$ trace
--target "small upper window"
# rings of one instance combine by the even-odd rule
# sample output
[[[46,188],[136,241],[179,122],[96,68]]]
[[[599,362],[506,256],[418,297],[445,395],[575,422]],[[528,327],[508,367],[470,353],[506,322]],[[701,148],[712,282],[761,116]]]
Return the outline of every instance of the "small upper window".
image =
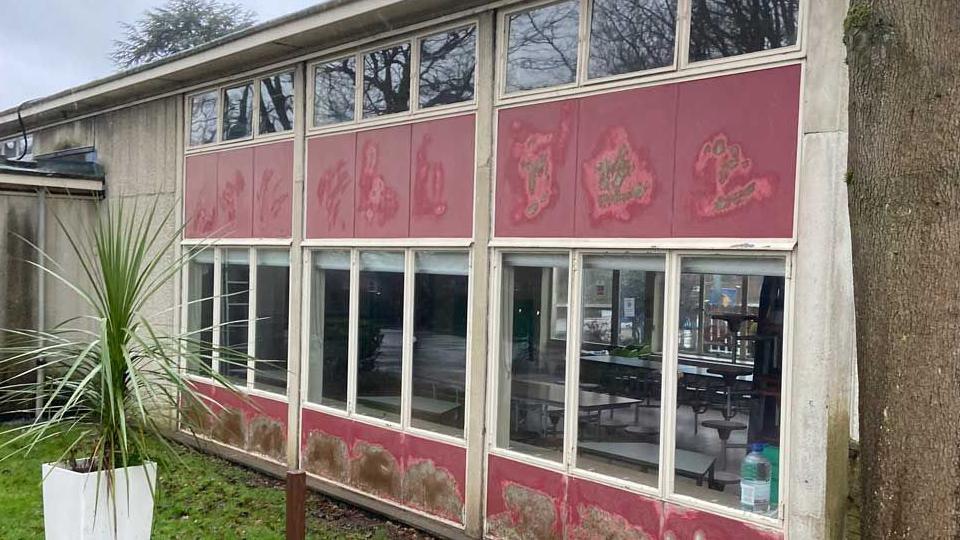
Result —
[[[191,116],[190,125],[189,145],[193,146],[213,143],[216,139],[217,125],[217,95],[216,91],[211,91],[193,96],[190,101]]]
[[[410,106],[410,67],[411,47],[409,43],[399,45],[368,53],[364,56],[363,117],[366,118],[407,111]]]
[[[675,43],[677,4],[676,0],[594,0],[590,28],[589,78],[597,78],[669,66],[673,64]]]
[[[346,122],[354,120],[355,112],[356,61],[354,56],[343,59],[321,64],[316,67],[314,83],[314,126],[319,127],[325,125]]]
[[[754,0],[704,0],[693,3],[691,17],[690,61],[700,61],[732,56],[795,45],[797,40],[799,0],[783,0],[775,2],[758,2]]]
[[[252,132],[253,98],[253,83],[247,83],[242,85],[226,89],[224,93],[223,116],[223,128],[222,139],[225,141],[245,138],[251,136]]]
[[[260,106],[259,129],[260,134],[276,133],[291,130],[294,122],[294,81],[292,71],[263,78],[260,82]]]
[[[26,136],[26,140],[22,135],[7,140],[0,143],[0,156],[9,160],[31,160],[33,157],[33,135],[31,134]]]
[[[470,26],[426,37],[420,43],[419,106],[423,108],[472,100],[474,95],[476,56],[476,26]]]
[[[579,0],[567,0],[557,3],[513,14],[508,17],[508,36],[506,78],[506,91],[510,92],[548,87],[576,81],[579,19]]]

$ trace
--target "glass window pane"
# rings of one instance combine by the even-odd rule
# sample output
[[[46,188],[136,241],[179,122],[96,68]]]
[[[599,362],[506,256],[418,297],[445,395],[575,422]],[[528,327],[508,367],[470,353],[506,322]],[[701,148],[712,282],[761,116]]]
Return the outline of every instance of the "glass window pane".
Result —
[[[193,146],[212,143],[216,141],[217,121],[217,91],[211,91],[205,93],[193,96],[190,101],[190,107],[191,108],[189,146]]]
[[[416,269],[414,305],[414,320],[412,414],[412,426],[460,437],[463,435],[465,374],[466,367],[468,282],[468,257],[467,253],[442,252],[417,252],[415,258]]]
[[[346,410],[347,401],[347,376],[349,328],[350,276],[350,251],[317,251],[312,254],[313,266],[311,286],[310,313],[308,401]]]
[[[285,394],[288,364],[289,296],[289,252],[285,250],[257,250],[256,321],[256,337],[254,387],[278,393]]]
[[[508,19],[508,38],[506,80],[506,91],[510,92],[547,87],[573,82],[576,78],[579,17],[579,0],[567,0],[561,2],[510,15]]]
[[[244,85],[227,89],[224,94],[222,139],[225,141],[249,137],[252,133],[253,99],[253,84],[249,83]]]
[[[554,290],[567,290],[569,264],[567,254],[551,255],[504,255],[502,282],[502,305],[499,340],[501,369],[499,377],[498,420],[496,438],[498,446],[557,461],[561,459],[564,428],[566,340],[551,337],[551,323],[548,314],[553,312]]]
[[[363,117],[366,118],[407,111],[410,105],[409,101],[410,79],[410,60],[411,48],[409,42],[378,51],[367,53],[364,57]]]
[[[207,249],[198,253],[190,260],[187,270],[188,305],[187,310],[187,329],[191,343],[189,348],[190,355],[187,360],[187,368],[189,372],[206,376],[210,376],[211,360],[211,349],[213,333],[214,283],[214,261],[212,249]]]
[[[12,160],[18,159],[21,152],[20,143],[21,145],[21,139],[10,139],[3,142],[2,147],[2,157]]]
[[[591,20],[589,68],[589,78],[597,78],[673,65],[676,25],[677,0],[594,0]]]
[[[658,484],[659,445],[662,372],[662,350],[664,291],[664,257],[652,256],[588,256],[584,258],[582,277],[581,345],[580,358],[578,450],[577,467],[653,486]]]
[[[357,397],[356,412],[398,422],[400,417],[404,287],[404,252],[371,251],[360,253]]]
[[[293,129],[294,115],[294,80],[292,71],[264,78],[260,82],[260,107],[259,130],[261,134],[287,131]]]
[[[228,249],[223,251],[223,258],[221,272],[221,298],[219,368],[220,374],[242,386],[246,384],[248,345],[249,296],[250,282],[249,251],[245,249]]]
[[[420,43],[419,106],[423,108],[472,100],[474,95],[474,79],[476,63],[476,26],[470,26],[424,38]]]
[[[678,404],[676,424],[676,492],[774,517],[777,513],[779,483],[780,411],[785,284],[783,259],[738,259],[731,258],[715,259],[692,258],[683,260],[680,291],[680,324],[678,370]],[[714,465],[712,475],[703,472],[708,464]]]
[[[354,120],[355,109],[356,62],[355,56],[318,65],[315,72],[314,87],[314,127],[350,121]]]
[[[758,1],[754,0],[703,0],[692,3],[691,24],[690,61],[701,61],[750,53],[765,50],[791,46],[796,44],[799,9],[799,0]]]

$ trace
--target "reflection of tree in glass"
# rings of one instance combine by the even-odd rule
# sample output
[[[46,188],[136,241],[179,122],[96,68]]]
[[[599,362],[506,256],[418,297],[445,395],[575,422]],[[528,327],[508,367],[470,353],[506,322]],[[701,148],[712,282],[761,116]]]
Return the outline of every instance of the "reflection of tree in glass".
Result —
[[[471,26],[424,38],[421,42],[420,56],[419,103],[422,108],[471,100],[474,94],[474,77],[476,61],[475,55],[476,45],[476,26]]]
[[[208,92],[191,98],[191,118],[190,145],[208,144],[215,141],[217,124],[216,96],[216,92]]]
[[[798,0],[692,0],[690,60],[695,61],[731,56],[792,45],[796,43],[797,31]]]
[[[409,110],[410,68],[410,47],[408,43],[366,54],[364,58],[363,117],[372,117]]]
[[[574,81],[576,76],[579,14],[579,2],[572,0],[561,2],[510,16],[507,56],[506,88],[508,92],[546,87]]]
[[[252,83],[243,86],[227,89],[225,93],[223,139],[228,140],[247,137],[251,134],[253,105],[252,99],[253,89]]]
[[[262,79],[260,93],[260,125],[259,129],[261,133],[271,133],[290,130],[293,126],[293,74],[288,72],[276,75]]]
[[[592,16],[590,39],[589,78],[596,78],[667,66],[673,63],[676,24],[677,0],[594,0]]]
[[[354,120],[356,62],[354,56],[316,66],[314,89],[314,125],[318,126]]]

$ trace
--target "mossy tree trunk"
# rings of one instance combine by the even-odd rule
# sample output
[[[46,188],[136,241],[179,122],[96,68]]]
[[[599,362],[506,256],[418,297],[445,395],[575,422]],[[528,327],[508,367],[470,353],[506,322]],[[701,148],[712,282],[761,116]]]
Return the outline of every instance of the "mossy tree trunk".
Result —
[[[862,529],[864,539],[932,539],[960,537],[960,0],[854,0],[845,24],[850,80],[849,206],[852,232],[858,351],[862,477]]]

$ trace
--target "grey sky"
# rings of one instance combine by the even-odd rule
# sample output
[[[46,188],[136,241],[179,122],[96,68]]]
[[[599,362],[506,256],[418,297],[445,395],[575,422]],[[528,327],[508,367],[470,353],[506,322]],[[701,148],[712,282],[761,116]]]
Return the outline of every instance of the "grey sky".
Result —
[[[15,106],[26,100],[45,96],[109,74],[115,70],[108,56],[115,39],[121,36],[120,22],[134,22],[146,9],[163,4],[164,0],[0,0],[0,104],[0,110]],[[255,11],[260,22],[307,7],[322,0],[236,0],[241,4]]]

